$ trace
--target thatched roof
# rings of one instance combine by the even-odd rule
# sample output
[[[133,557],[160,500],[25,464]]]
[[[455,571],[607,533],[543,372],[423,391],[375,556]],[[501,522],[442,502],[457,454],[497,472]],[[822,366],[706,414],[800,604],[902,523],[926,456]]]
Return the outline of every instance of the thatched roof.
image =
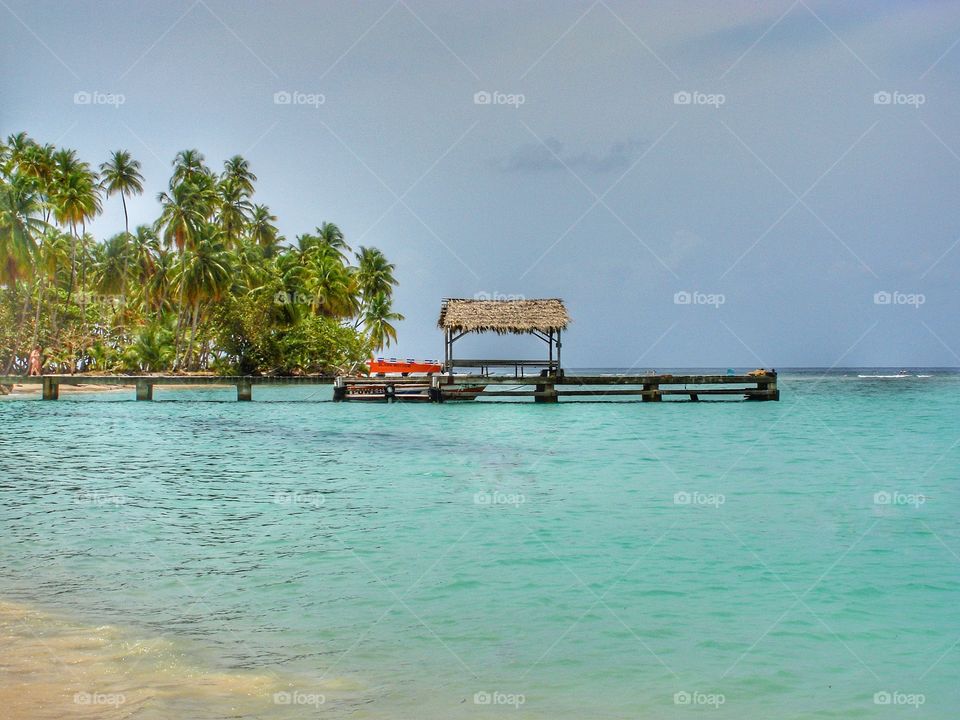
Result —
[[[536,332],[545,333],[565,329],[571,320],[561,299],[500,300],[445,299],[442,305],[438,324],[440,328],[447,330],[475,332],[518,333],[527,333]]]

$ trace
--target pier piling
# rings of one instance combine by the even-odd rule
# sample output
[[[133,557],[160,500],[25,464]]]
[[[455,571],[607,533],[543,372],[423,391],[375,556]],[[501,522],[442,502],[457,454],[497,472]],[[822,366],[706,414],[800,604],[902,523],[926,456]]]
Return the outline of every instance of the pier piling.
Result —
[[[136,401],[153,401],[153,383],[139,379],[136,384]]]
[[[44,377],[42,383],[42,400],[57,400],[59,397],[59,385],[53,377]]]
[[[237,383],[237,401],[252,401],[252,383],[248,380],[243,380]]]

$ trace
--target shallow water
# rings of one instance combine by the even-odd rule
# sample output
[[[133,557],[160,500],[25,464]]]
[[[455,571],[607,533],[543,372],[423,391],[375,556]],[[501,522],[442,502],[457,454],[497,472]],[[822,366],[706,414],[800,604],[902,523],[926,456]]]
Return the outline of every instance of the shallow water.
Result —
[[[781,402],[368,405],[329,403],[330,388],[256,389],[256,403],[235,403],[233,390],[157,390],[154,403],[137,403],[125,392],[63,397],[55,403],[5,398],[0,404],[0,624],[0,704],[19,717],[187,717],[520,718],[735,717],[951,717],[960,700],[960,530],[960,375],[932,370],[929,378],[857,378],[883,371],[780,374]]]

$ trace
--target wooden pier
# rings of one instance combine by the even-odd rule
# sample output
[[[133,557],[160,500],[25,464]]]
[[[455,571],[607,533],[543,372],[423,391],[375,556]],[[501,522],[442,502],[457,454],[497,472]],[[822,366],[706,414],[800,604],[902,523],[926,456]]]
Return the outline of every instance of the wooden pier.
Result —
[[[42,376],[0,376],[0,385],[35,384],[42,385],[42,400],[58,400],[61,385],[84,386],[133,386],[136,391],[136,399],[140,401],[153,400],[153,386],[236,386],[238,401],[251,401],[253,397],[253,386],[272,385],[329,385],[334,383],[334,376],[304,376],[288,377],[266,376],[201,376],[179,375],[142,375],[138,376],[112,375],[46,375]]]
[[[334,400],[339,401],[434,402],[493,397],[515,399],[533,398],[535,402],[556,403],[562,398],[604,398],[633,397],[645,402],[660,402],[666,396],[683,396],[694,402],[705,396],[740,396],[745,400],[778,401],[777,373],[733,375],[570,375],[562,372],[531,377],[500,375],[459,375],[441,374],[429,376],[338,377],[334,384]],[[469,391],[482,386],[481,392]],[[418,392],[409,392],[418,388],[424,388]]]

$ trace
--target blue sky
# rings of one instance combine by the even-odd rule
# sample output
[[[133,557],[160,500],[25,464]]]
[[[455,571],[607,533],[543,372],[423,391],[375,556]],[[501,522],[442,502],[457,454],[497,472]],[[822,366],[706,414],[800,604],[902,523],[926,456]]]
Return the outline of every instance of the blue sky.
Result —
[[[442,296],[562,296],[575,319],[563,346],[567,366],[960,366],[960,210],[960,5],[948,2],[560,2],[242,2],[178,0],[163,3],[0,0],[0,134],[26,130],[38,140],[73,147],[95,166],[113,149],[127,148],[143,163],[147,192],[130,204],[132,223],[152,221],[176,151],[196,146],[215,168],[235,152],[247,156],[259,178],[257,200],[270,205],[288,239],[325,221],[338,222],[353,245],[378,245],[398,266],[397,309],[406,316],[394,355],[427,357],[443,355],[436,319]],[[464,344],[462,353],[538,355],[535,340],[487,337]],[[120,203],[110,201],[92,229],[102,237],[122,228]]]

